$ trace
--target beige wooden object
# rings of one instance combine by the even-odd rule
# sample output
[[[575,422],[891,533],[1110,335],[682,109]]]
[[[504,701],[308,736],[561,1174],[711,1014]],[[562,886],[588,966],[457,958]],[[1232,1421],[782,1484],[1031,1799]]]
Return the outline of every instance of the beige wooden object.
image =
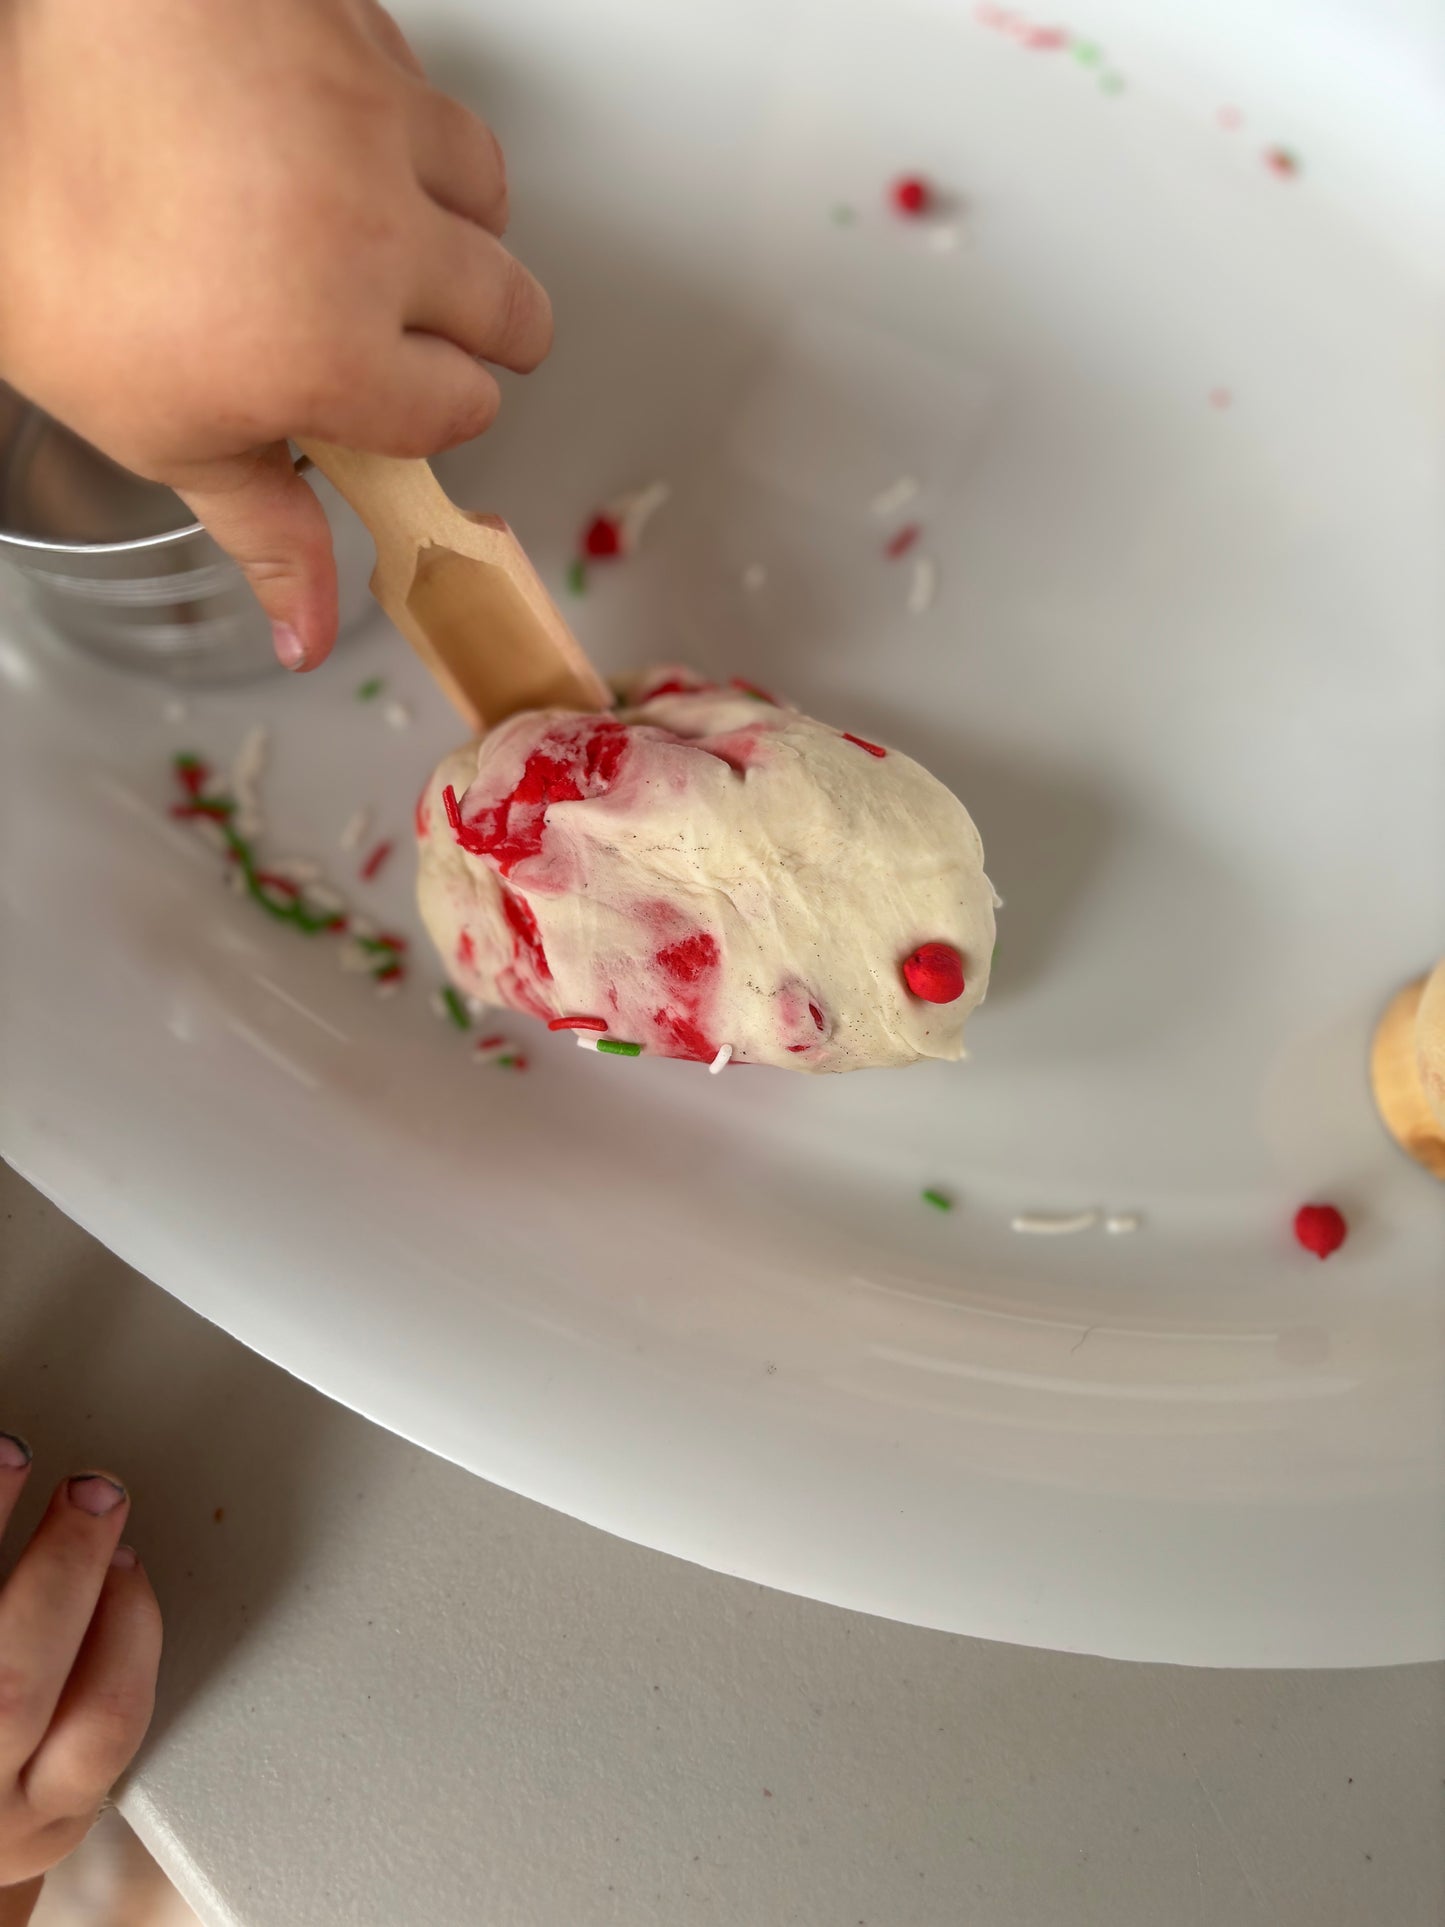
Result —
[[[468,726],[477,734],[521,710],[552,706],[593,712],[611,706],[612,695],[586,657],[510,528],[500,517],[465,512],[450,501],[427,463],[359,453],[325,443],[304,441],[300,448],[355,509],[376,542],[377,560],[370,584],[373,596],[420,657]]]
[[[1390,1132],[1413,1159],[1445,1181],[1445,962],[1444,958],[1428,978],[1419,978],[1399,991],[1387,1007],[1376,1030],[1371,1053],[1371,1080],[1377,1106]]]

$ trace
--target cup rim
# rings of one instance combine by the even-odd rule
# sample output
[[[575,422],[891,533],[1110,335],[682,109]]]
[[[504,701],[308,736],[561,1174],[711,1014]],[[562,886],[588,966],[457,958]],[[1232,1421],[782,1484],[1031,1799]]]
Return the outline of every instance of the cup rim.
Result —
[[[196,519],[185,525],[150,535],[109,542],[67,541],[23,535],[0,526],[0,548],[7,547],[45,554],[65,556],[88,555],[111,555],[137,552],[167,546],[204,532],[202,524]]]

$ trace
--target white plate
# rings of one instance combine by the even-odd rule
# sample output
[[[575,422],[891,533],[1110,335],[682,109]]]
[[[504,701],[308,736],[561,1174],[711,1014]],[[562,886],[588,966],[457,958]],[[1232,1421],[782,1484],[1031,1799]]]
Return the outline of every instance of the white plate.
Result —
[[[555,291],[559,350],[449,477],[461,497],[509,512],[558,590],[579,522],[603,499],[660,474],[676,491],[640,553],[571,607],[603,663],[675,657],[777,683],[816,712],[914,751],[967,799],[1006,900],[993,996],[972,1024],[970,1065],[818,1081],[603,1059],[531,1034],[529,1075],[484,1068],[427,1007],[428,967],[391,1003],[218,885],[216,860],[165,815],[173,748],[227,758],[252,720],[273,725],[272,847],[325,857],[358,804],[394,833],[453,724],[381,625],[322,677],[194,700],[184,727],[162,721],[162,692],[66,656],[5,617],[3,1151],[83,1223],[186,1302],[331,1394],[486,1476],[634,1539],[825,1600],[1005,1640],[1205,1664],[1349,1664],[1425,1658],[1443,1650],[1441,1191],[1384,1139],[1365,1091],[1366,1040],[1385,995],[1439,951],[1442,835],[1437,426],[1440,289],[1430,274],[1441,162],[1407,15],[1365,28],[1363,10],[1209,9],[1165,28],[1145,8],[1101,4],[1089,24],[1104,62],[1026,48],[951,4],[526,0],[468,27],[465,6],[406,14],[450,82],[487,101],[512,155],[519,246]],[[869,498],[908,471],[940,590],[927,615],[904,613],[911,562],[887,563]],[[886,212],[884,183],[916,167],[957,197],[955,248]],[[1017,1238],[1011,1214],[1088,1205],[1142,1213],[1134,1237]],[[1320,1195],[1348,1211],[1350,1243],[1324,1266],[1290,1242],[1294,1206]],[[413,931],[407,861],[354,894]],[[351,691],[383,669],[416,717],[399,731]],[[925,1184],[958,1191],[951,1216],[919,1203]],[[1283,179],[1261,157],[1277,141],[1303,164]]]

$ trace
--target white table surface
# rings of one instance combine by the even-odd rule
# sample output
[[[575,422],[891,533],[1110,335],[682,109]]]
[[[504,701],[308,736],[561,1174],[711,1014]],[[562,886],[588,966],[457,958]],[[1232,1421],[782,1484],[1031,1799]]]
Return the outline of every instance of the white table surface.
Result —
[[[122,1807],[205,1921],[249,1927],[787,1927],[1439,1927],[1445,1902],[1445,1666],[1348,1673],[1207,1673],[1032,1652],[889,1624],[775,1593],[630,1546],[486,1484],[385,1433],[260,1360],[126,1269],[0,1165],[0,1419],[36,1446],[36,1491],[80,1464],[109,1464],[135,1491],[134,1537],[167,1613],[167,1647],[158,1717]]]

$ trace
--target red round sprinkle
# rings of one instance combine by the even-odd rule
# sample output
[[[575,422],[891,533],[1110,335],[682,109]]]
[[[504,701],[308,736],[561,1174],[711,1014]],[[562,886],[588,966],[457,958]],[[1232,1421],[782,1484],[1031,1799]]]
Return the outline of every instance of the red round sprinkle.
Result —
[[[898,211],[910,217],[919,217],[928,210],[931,202],[931,193],[927,182],[921,178],[910,176],[896,181],[891,190],[892,203]]]
[[[929,942],[921,946],[903,962],[902,971],[909,990],[921,1000],[936,1004],[949,1004],[963,994],[965,985],[962,957],[952,946],[941,942]]]
[[[1346,1220],[1338,1209],[1331,1204],[1305,1204],[1297,1211],[1293,1223],[1294,1236],[1301,1246],[1322,1260],[1328,1257],[1345,1242],[1348,1230]]]
[[[604,559],[620,555],[622,548],[622,538],[620,526],[608,516],[599,513],[588,525],[583,535],[583,549],[586,556],[593,559]]]
[[[876,758],[884,758],[887,754],[887,750],[879,746],[848,732],[842,732],[843,739],[861,748]]]
[[[584,1016],[565,1016],[549,1020],[548,1029],[553,1032],[571,1030],[604,1033],[610,1028],[606,1019]]]

